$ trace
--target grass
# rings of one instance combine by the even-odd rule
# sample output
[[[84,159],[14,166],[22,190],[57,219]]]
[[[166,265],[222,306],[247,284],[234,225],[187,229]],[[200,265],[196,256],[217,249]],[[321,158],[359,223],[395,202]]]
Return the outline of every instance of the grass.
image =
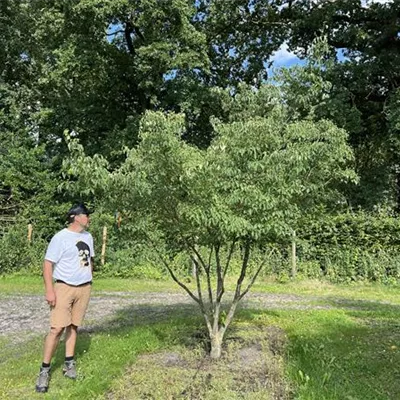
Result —
[[[258,280],[252,289],[252,292],[261,292],[279,294],[292,294],[321,297],[329,298],[329,296],[342,297],[346,299],[359,300],[385,301],[393,303],[400,304],[399,290],[397,285],[391,285],[364,283],[360,283],[356,282],[350,285],[340,284],[332,284],[328,282],[316,280],[292,281],[284,283],[279,283],[272,280],[265,279],[263,280]],[[159,280],[146,280],[128,279],[95,277],[95,283],[93,287],[94,294],[99,292],[183,292],[171,279]],[[43,282],[40,275],[13,274],[15,275],[0,275],[0,295],[5,295],[18,293],[23,294],[39,294],[43,293]],[[227,284],[227,290],[234,290],[235,280],[230,280]],[[195,290],[195,283],[191,282],[188,286]]]
[[[105,291],[110,292],[176,292],[180,290],[178,286],[171,281],[167,279],[163,281],[127,279],[109,278],[99,278],[95,277],[93,288],[94,296],[97,293]],[[0,276],[0,295],[23,294],[43,294],[43,281],[41,275],[24,275],[15,274]]]
[[[239,336],[241,342],[247,337],[240,332],[241,328],[254,327],[248,343],[261,343],[265,338],[265,332],[270,325],[285,331],[287,339],[281,363],[283,372],[277,372],[276,378],[286,382],[291,389],[289,397],[301,400],[345,399],[350,400],[394,400],[400,398],[400,298],[397,287],[367,284],[363,285],[333,285],[316,281],[292,282],[281,284],[266,281],[258,283],[253,291],[300,295],[310,299],[310,309],[276,310],[240,310],[225,343],[230,348]],[[42,338],[36,338],[16,348],[9,343],[8,339],[0,336],[0,398],[8,399],[63,398],[78,398],[93,399],[108,398],[106,393],[112,393],[111,398],[137,398],[134,393],[153,393],[155,399],[172,399],[173,388],[180,382],[197,381],[191,386],[198,392],[191,392],[192,398],[217,399],[228,398],[251,398],[249,394],[241,396],[240,391],[232,392],[232,382],[238,385],[238,379],[232,379],[231,370],[221,375],[224,365],[204,367],[196,376],[192,367],[203,355],[200,347],[195,345],[195,339],[201,331],[201,319],[193,314],[183,318],[172,312],[167,322],[145,320],[138,323],[121,317],[121,323],[101,326],[95,332],[80,334],[77,350],[80,379],[75,382],[68,381],[60,375],[64,348],[59,346],[53,366],[53,375],[49,394],[39,396],[32,392],[42,350]],[[171,282],[131,281],[112,279],[98,279],[94,287],[95,292],[110,291],[168,291],[177,289]],[[0,294],[43,293],[41,277],[13,276],[0,278]],[[172,353],[185,360],[181,367],[160,364],[156,354]],[[324,308],[314,309],[316,303]]]
[[[331,296],[338,297],[342,297],[346,299],[359,300],[385,301],[392,303],[400,304],[399,288],[398,285],[389,285],[370,283],[355,282],[351,284],[334,284],[324,281],[314,280],[292,281],[285,283],[277,283],[269,280],[257,281],[251,290],[254,291],[282,294],[294,294],[321,297],[329,298]]]
[[[259,325],[278,324],[287,332],[289,343],[287,348],[286,369],[289,378],[294,385],[297,399],[340,399],[379,400],[400,398],[400,378],[398,366],[400,362],[400,357],[398,345],[400,341],[399,308],[377,304],[372,312],[367,308],[356,310],[337,309],[323,310],[264,312],[251,313],[250,317]]]
[[[0,388],[0,399],[33,399],[37,398],[60,399],[74,399],[78,398],[89,399],[97,398],[107,391],[115,379],[124,375],[125,368],[134,362],[138,354],[156,351],[174,345],[176,338],[186,334],[192,325],[187,320],[172,319],[168,323],[143,325],[135,327],[129,326],[115,326],[111,328],[106,325],[94,333],[84,333],[80,334],[76,350],[76,357],[78,361],[78,371],[80,378],[76,381],[71,381],[63,377],[61,372],[63,360],[63,343],[59,346],[52,364],[52,372],[51,389],[48,394],[34,394],[34,384],[40,363],[43,343],[42,338],[37,338],[26,343],[23,348],[7,346],[1,357],[0,380],[2,384]]]

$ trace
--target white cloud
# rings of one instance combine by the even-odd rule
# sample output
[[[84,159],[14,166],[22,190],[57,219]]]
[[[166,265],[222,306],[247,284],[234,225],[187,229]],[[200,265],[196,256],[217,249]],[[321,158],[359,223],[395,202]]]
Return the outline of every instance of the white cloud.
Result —
[[[387,4],[385,3],[391,3],[395,0],[361,0],[362,7],[373,3]],[[333,2],[337,0],[311,0],[313,4],[320,4],[329,1]]]
[[[283,66],[296,61],[300,59],[293,53],[288,50],[288,46],[287,43],[283,43],[279,49],[279,50],[274,53],[270,58],[270,61],[273,61],[275,66]]]
[[[393,0],[362,0],[362,2],[361,2],[363,6],[367,6],[373,3],[377,3],[384,4],[393,2]]]

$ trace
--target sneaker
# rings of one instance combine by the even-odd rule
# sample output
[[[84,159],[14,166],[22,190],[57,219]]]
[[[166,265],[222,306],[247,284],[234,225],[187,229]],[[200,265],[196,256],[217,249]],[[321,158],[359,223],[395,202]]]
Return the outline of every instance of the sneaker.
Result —
[[[48,389],[50,378],[50,368],[45,368],[41,367],[40,370],[39,375],[37,379],[36,386],[36,392],[41,393],[46,393]]]
[[[63,370],[64,376],[69,378],[72,379],[76,379],[77,375],[76,368],[76,364],[75,360],[70,360],[72,361],[66,361],[64,364]]]

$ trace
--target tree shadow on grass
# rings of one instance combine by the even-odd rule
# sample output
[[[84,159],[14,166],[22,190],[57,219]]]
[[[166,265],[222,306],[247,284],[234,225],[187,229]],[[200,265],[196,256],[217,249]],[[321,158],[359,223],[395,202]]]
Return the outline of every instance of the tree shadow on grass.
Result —
[[[370,300],[356,300],[340,297],[334,296],[336,297],[329,297],[323,298],[322,303],[328,305],[332,307],[339,308],[348,311],[353,311],[372,312],[379,315],[386,314],[388,315],[397,314],[400,316],[400,304],[396,304],[385,302]]]
[[[130,305],[122,307],[116,310],[114,314],[100,322],[87,324],[85,327],[81,328],[81,335],[104,334],[108,334],[112,336],[118,336],[137,328],[148,327],[161,343],[169,343],[173,345],[183,346],[188,349],[202,348],[205,354],[208,354],[210,350],[210,345],[208,333],[204,319],[197,304],[183,303],[178,303],[171,305],[156,305],[152,304]],[[226,332],[223,348],[226,349],[229,343],[243,340],[237,335],[236,322],[236,318]],[[243,310],[247,310],[247,306],[239,305],[237,312],[237,320],[241,323],[248,323],[253,319]],[[230,303],[224,303],[223,308],[227,309]],[[273,331],[268,331],[268,335],[273,335]]]
[[[156,305],[150,304],[130,305],[124,306],[118,309],[110,316],[99,322],[92,323],[89,321],[81,330],[81,332],[95,333],[108,332],[116,332],[122,329],[151,325],[168,322],[172,319],[189,318],[196,318],[201,319],[200,311],[196,304],[178,303],[171,305]]]
[[[200,343],[207,350],[208,342],[206,329],[203,318],[197,305],[185,303],[177,303],[172,305],[158,305],[150,304],[130,305],[124,306],[116,310],[111,316],[107,317],[100,321],[94,322],[89,321],[80,330],[80,337],[89,337],[94,334],[106,334],[112,337],[117,337],[128,333],[134,329],[149,328],[152,334],[157,337],[160,343],[167,343],[191,347]],[[82,351],[89,350],[85,347],[85,341],[82,346]],[[88,339],[86,345],[90,343],[90,339]]]

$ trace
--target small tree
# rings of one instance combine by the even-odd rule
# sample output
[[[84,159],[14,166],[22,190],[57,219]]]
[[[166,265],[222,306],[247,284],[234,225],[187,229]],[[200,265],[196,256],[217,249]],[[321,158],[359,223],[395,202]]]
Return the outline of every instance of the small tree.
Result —
[[[175,282],[184,289],[199,306],[206,324],[211,345],[211,358],[219,358],[224,335],[234,316],[239,301],[247,294],[263,267],[268,251],[265,245],[290,235],[301,217],[313,212],[330,202],[338,203],[340,199],[334,185],[339,181],[351,179],[355,174],[345,166],[353,156],[346,142],[346,133],[327,121],[286,123],[287,119],[282,107],[275,107],[268,118],[251,118],[244,122],[222,123],[214,121],[216,137],[211,146],[203,151],[188,145],[181,139],[184,129],[184,116],[150,111],[142,120],[140,131],[141,142],[138,147],[129,151],[125,163],[111,174],[107,172],[103,160],[83,157],[80,145],[73,141],[69,143],[76,160],[68,165],[71,173],[85,172],[86,184],[94,175],[97,186],[102,187],[104,197],[112,207],[116,207],[132,218],[132,224],[150,243]],[[196,289],[191,288],[178,274],[166,254],[175,254],[179,252],[188,253],[195,264]],[[222,302],[225,291],[225,282],[234,252],[242,261],[233,297],[226,311],[222,314]],[[248,277],[249,264],[255,249],[263,249],[264,257]]]

